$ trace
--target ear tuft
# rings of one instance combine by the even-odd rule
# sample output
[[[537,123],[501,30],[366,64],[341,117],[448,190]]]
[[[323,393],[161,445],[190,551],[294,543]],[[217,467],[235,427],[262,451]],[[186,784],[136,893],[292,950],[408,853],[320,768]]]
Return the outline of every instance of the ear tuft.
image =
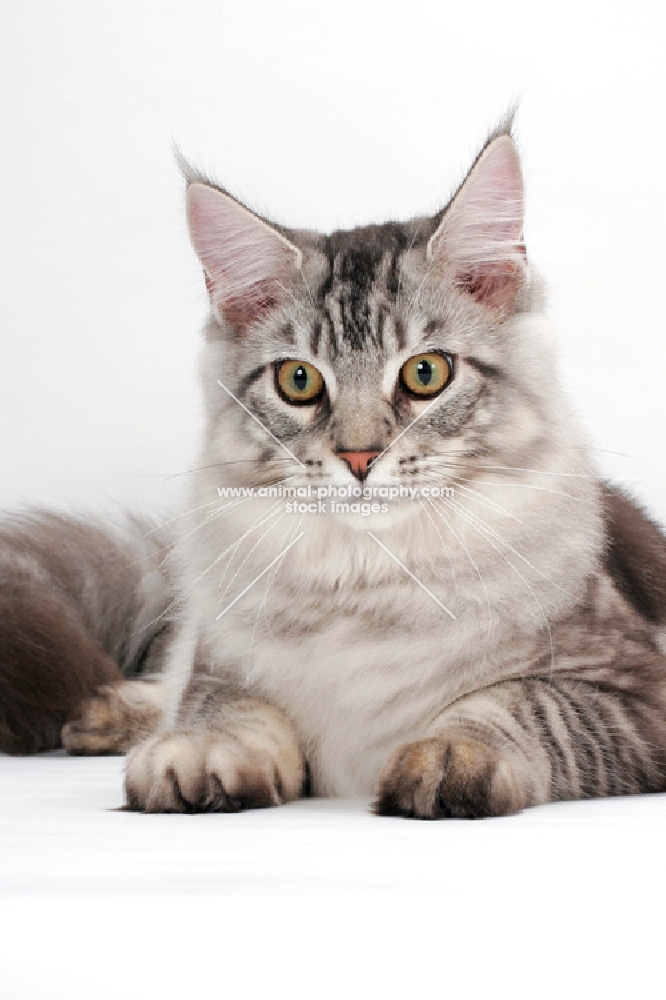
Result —
[[[241,329],[254,323],[277,305],[283,293],[283,284],[300,265],[300,251],[278,232],[227,194],[208,184],[196,181],[188,185],[187,200],[188,225],[193,246],[203,266],[208,290],[213,305],[235,329]]]
[[[525,276],[525,251],[523,241],[524,201],[522,175],[518,153],[512,138],[502,133],[487,144],[448,207],[440,225],[428,243],[428,258],[439,264],[452,276],[456,283],[481,303],[500,312],[507,312],[514,303]]]

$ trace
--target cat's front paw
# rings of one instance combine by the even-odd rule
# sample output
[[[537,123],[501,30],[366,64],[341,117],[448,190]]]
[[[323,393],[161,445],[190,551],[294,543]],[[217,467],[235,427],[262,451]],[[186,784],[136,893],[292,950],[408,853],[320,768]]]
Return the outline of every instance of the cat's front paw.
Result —
[[[262,753],[238,739],[214,732],[186,730],[154,736],[135,748],[128,756],[125,781],[126,805],[128,809],[149,812],[237,812],[241,810],[274,806],[298,797],[303,781],[303,768],[300,756],[276,758],[269,753]]]
[[[428,819],[449,818],[478,818],[507,815],[520,811],[526,804],[524,790],[512,762],[497,751],[476,740],[444,737],[432,737],[402,746],[393,755],[381,775],[374,810],[377,814]]]

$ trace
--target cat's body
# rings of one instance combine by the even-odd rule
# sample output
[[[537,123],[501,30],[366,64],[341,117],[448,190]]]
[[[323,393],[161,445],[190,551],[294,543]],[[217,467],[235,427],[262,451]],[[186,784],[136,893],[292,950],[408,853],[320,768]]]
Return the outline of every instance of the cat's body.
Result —
[[[326,795],[371,796],[389,756],[401,745],[422,738],[465,709],[464,697],[504,680],[531,677],[544,681],[541,692],[522,685],[510,692],[528,713],[540,702],[547,713],[561,688],[579,685],[581,704],[603,700],[598,687],[616,679],[622,687],[628,663],[652,666],[644,680],[646,697],[663,697],[655,670],[659,661],[654,632],[620,596],[602,567],[604,540],[600,525],[559,525],[547,539],[534,534],[534,550],[524,543],[529,504],[516,505],[523,528],[507,531],[507,518],[484,511],[484,523],[547,575],[548,580],[538,578],[514,555],[515,573],[481,533],[454,510],[444,507],[449,528],[461,541],[449,547],[450,563],[438,548],[437,511],[424,515],[392,536],[391,552],[455,613],[453,621],[365,532],[330,524],[314,514],[305,536],[285,557],[269,588],[258,584],[217,623],[216,616],[224,607],[216,588],[193,588],[192,601],[198,611],[196,666],[279,707],[293,723],[310,768],[314,793]],[[298,523],[265,539],[246,563],[235,583],[239,593],[295,536]],[[194,577],[206,571],[212,550],[204,528],[200,533],[201,557],[191,565]],[[606,705],[606,725],[618,725],[617,708]],[[223,545],[230,544],[248,525],[235,524]],[[600,776],[597,793],[620,787]],[[539,753],[528,744],[530,764],[536,773]],[[588,573],[593,543],[598,574]],[[176,656],[172,669],[181,677],[187,677]],[[500,711],[495,706],[481,714],[492,720]],[[567,606],[567,594],[575,594],[575,611]],[[557,536],[569,532],[571,550]],[[310,545],[316,548],[317,560],[312,561]]]
[[[629,501],[601,484],[558,381],[539,283],[526,264],[522,238],[522,187],[515,147],[502,129],[487,145],[446,212],[401,226],[390,224],[325,237],[272,228],[204,180],[189,177],[189,225],[212,301],[202,365],[207,423],[190,505],[169,558],[178,568],[179,632],[169,647],[161,687],[126,694],[118,711],[118,689],[64,733],[66,746],[79,753],[101,748],[121,716],[164,702],[160,731],[132,751],[127,768],[127,804],[143,810],[226,810],[290,800],[309,788],[314,794],[376,796],[378,811],[427,817],[495,815],[560,798],[660,790],[666,787],[666,662],[659,646],[666,615],[666,546],[660,533]],[[278,485],[293,487],[450,487],[453,496],[396,501],[368,516],[345,513],[287,511],[284,499],[216,500],[218,487]]]

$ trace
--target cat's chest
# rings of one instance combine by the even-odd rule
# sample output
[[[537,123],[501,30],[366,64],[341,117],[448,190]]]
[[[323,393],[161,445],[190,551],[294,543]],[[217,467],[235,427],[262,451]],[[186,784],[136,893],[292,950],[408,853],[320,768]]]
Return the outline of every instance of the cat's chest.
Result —
[[[259,596],[241,610],[227,614],[214,639],[222,669],[256,693],[281,707],[294,723],[305,746],[317,792],[340,795],[371,795],[382,767],[395,746],[420,736],[428,722],[469,686],[475,666],[468,663],[470,648],[476,647],[475,663],[480,665],[477,620],[474,613],[454,620],[425,594],[423,599],[410,587],[387,596],[362,594],[342,608],[336,601],[299,601],[298,613],[286,600],[281,606],[279,588],[268,606]]]
[[[425,535],[416,533],[413,546],[397,531],[389,546],[399,565],[370,537],[346,538],[321,519],[308,527],[307,544],[295,542],[285,558],[277,542],[272,549],[260,544],[213,582],[217,561],[210,570],[210,551],[228,551],[217,537],[199,549],[189,577],[194,580],[193,607],[214,671],[279,706],[295,724],[309,758],[316,792],[339,795],[372,795],[378,775],[392,752],[399,744],[422,737],[433,719],[450,703],[467,693],[515,673],[517,659],[524,665],[534,655],[533,642],[552,606],[548,600],[559,593],[545,577],[532,581],[527,592],[523,581],[494,550],[475,551],[471,539],[442,559],[436,549],[423,551]]]

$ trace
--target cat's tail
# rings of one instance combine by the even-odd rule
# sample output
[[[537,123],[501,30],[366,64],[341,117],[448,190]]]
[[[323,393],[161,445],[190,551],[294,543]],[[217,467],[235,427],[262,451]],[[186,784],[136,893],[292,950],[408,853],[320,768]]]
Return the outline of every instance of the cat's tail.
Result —
[[[169,546],[163,530],[130,515],[120,524],[114,525],[47,512],[34,511],[5,518],[0,524],[0,751],[19,755],[60,747],[62,727],[76,717],[81,705],[102,685],[154,672],[166,643],[162,640],[173,626],[173,590],[165,548]]]
[[[666,628],[666,536],[663,530],[646,512],[638,502],[617,486],[603,483],[602,488],[602,503],[605,517],[607,540],[607,568],[617,587],[625,597],[643,616],[653,623]]]

